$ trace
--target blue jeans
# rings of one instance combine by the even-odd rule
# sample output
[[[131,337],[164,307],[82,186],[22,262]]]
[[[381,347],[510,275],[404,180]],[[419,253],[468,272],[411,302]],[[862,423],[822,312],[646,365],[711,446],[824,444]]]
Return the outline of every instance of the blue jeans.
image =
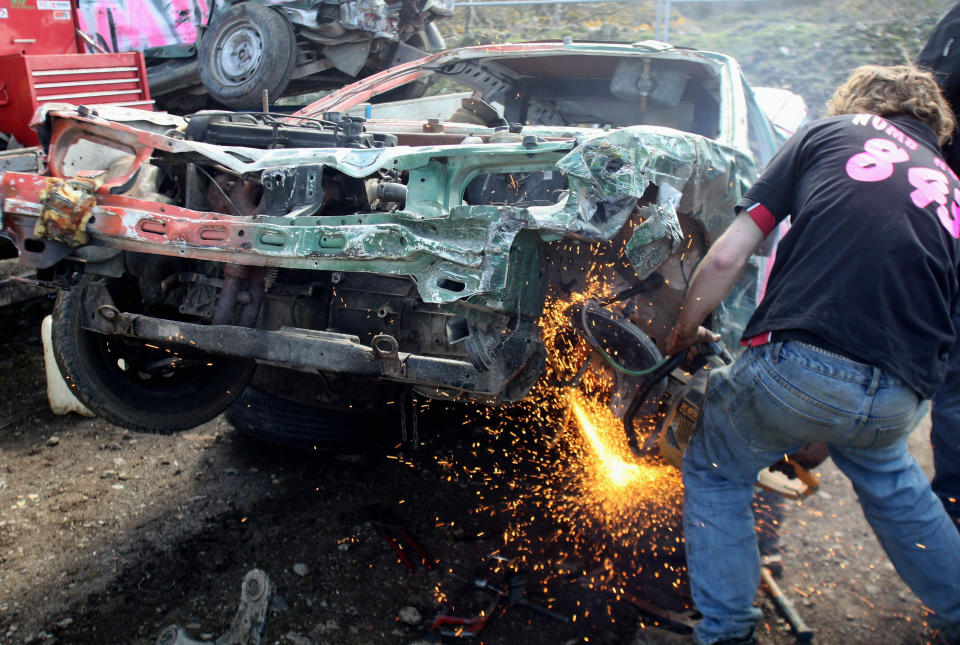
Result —
[[[931,486],[955,523],[960,522],[960,340],[950,352],[946,380],[933,399],[931,437],[933,451],[935,474]],[[954,318],[954,326],[960,333],[960,319]]]
[[[760,561],[751,506],[757,472],[807,442],[828,442],[834,463],[852,480],[863,511],[899,574],[925,605],[947,623],[960,623],[960,538],[922,471],[908,453],[905,440],[927,409],[926,403],[896,376],[803,343],[786,341],[749,349],[733,364],[712,372],[698,428],[683,456],[683,479],[685,487],[684,526],[689,577],[694,600],[704,619],[694,628],[694,641],[701,645],[748,635],[762,614],[753,604],[759,583]]]

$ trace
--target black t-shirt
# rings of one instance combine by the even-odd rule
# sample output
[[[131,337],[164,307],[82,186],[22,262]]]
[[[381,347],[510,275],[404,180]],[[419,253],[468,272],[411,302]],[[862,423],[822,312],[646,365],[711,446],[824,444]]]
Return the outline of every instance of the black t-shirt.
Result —
[[[779,244],[764,297],[745,330],[744,339],[777,330],[804,330],[853,355],[899,376],[925,398],[931,397],[943,380],[947,353],[955,341],[951,317],[953,306],[959,306],[957,269],[960,253],[960,182],[942,159],[933,131],[918,121],[902,116],[886,118],[870,115],[842,115],[811,122],[786,143],[739,204],[750,209],[754,220],[767,232],[789,214],[793,225]]]

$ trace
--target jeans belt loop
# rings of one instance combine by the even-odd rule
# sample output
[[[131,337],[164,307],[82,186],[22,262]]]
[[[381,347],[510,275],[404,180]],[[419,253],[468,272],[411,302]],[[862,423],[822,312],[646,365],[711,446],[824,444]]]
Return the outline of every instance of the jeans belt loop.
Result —
[[[783,341],[775,341],[772,346],[773,357],[777,363],[780,361],[781,350],[783,345]]]
[[[872,397],[877,392],[882,374],[882,370],[874,365],[871,370],[873,370],[871,382],[870,382],[867,394]]]

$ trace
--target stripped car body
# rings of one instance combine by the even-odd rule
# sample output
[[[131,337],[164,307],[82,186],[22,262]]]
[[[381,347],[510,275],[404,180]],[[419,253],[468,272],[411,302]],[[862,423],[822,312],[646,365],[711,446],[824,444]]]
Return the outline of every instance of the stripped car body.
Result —
[[[525,396],[544,370],[544,353],[538,325],[546,297],[574,293],[598,278],[617,294],[610,306],[617,319],[661,350],[696,262],[733,217],[734,205],[777,144],[771,126],[752,104],[735,61],[720,55],[675,49],[661,43],[618,45],[565,42],[473,47],[437,54],[360,81],[289,117],[203,113],[185,118],[126,110],[49,107],[37,119],[49,133],[49,177],[9,172],[0,177],[4,229],[41,282],[68,290],[60,336],[101,348],[82,355],[120,374],[91,386],[83,365],[60,356],[61,367],[82,400],[106,418],[135,428],[167,430],[200,422],[202,414],[148,421],[104,401],[102,390],[132,378],[140,388],[125,395],[166,399],[150,389],[187,363],[203,381],[205,356],[218,356],[313,374],[397,384],[429,397],[513,402]],[[346,114],[373,94],[437,74],[478,91],[462,105],[481,116],[472,123],[365,120]],[[738,334],[758,298],[758,261],[718,312],[713,325],[730,340]],[[221,410],[250,377],[248,368],[228,360],[222,370],[238,375],[222,399]],[[685,119],[688,131],[667,127],[670,120]],[[158,350],[143,358],[137,342]],[[503,119],[486,101],[503,104]]]

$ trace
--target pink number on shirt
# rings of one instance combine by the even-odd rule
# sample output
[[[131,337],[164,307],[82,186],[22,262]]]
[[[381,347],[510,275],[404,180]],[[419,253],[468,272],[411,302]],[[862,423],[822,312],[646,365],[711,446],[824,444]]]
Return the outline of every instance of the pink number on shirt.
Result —
[[[846,164],[846,171],[849,177],[857,181],[868,182],[882,181],[890,177],[893,172],[893,164],[909,160],[909,153],[889,140],[881,138],[874,138],[865,142],[864,146],[865,152],[853,155]]]
[[[920,208],[924,208],[934,201],[942,207],[946,204],[949,191],[946,175],[938,170],[924,167],[913,167],[908,170],[908,181],[916,189],[909,194],[914,204]]]
[[[960,238],[960,189],[953,188],[953,198],[950,204],[949,211],[945,206],[940,206],[937,211],[938,217],[943,225],[952,237],[956,239]]]

